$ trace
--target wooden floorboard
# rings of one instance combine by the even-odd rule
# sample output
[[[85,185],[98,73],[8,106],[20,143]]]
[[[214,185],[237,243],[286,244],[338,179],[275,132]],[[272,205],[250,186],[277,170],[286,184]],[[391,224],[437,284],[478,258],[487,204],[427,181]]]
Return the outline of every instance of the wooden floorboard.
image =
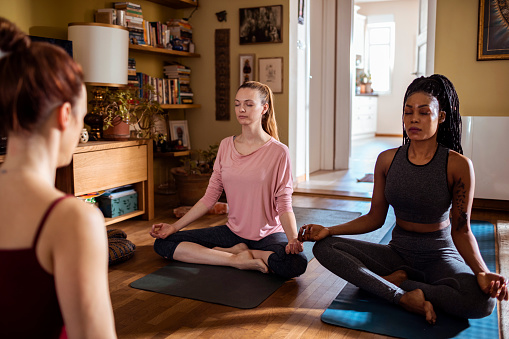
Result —
[[[111,267],[109,271],[110,289],[116,324],[118,338],[320,338],[390,338],[384,336],[332,326],[321,322],[320,316],[343,287],[345,282],[327,270],[314,259],[310,261],[306,273],[299,277],[288,281],[257,308],[245,310],[140,290],[129,287],[130,283],[166,265],[167,261],[162,258],[152,250],[153,240],[148,233],[151,224],[161,222],[173,222],[173,218],[170,205],[166,208],[156,205],[156,217],[153,221],[129,220],[109,226],[108,229],[118,228],[125,231],[129,239],[137,245],[136,254],[127,262]],[[299,207],[323,208],[365,213],[369,211],[370,201],[335,199],[306,195],[294,195],[293,204]],[[494,222],[501,219],[509,221],[509,213],[488,211],[474,211],[473,218]],[[199,228],[224,224],[226,220],[225,216],[212,216],[208,215],[192,224],[189,228]]]

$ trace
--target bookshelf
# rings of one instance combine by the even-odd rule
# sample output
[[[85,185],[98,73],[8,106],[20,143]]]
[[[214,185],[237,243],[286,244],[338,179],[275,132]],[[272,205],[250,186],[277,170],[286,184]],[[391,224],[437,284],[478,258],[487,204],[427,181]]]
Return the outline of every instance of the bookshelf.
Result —
[[[129,47],[130,50],[156,54],[173,56],[182,57],[200,57],[200,54],[196,53],[189,53],[189,52],[173,50],[142,45],[138,45],[130,44]]]
[[[198,7],[198,1],[188,0],[147,0],[147,1],[160,4],[169,7],[177,9],[187,8]]]

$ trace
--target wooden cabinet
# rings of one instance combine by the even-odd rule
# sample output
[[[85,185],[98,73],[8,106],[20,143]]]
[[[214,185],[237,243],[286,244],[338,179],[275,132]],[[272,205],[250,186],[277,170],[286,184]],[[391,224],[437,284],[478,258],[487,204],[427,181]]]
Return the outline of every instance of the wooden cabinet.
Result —
[[[131,140],[127,141],[94,141],[79,145],[74,151],[72,161],[70,165],[57,171],[56,186],[64,192],[77,196],[133,183],[138,194],[138,210],[115,218],[105,218],[106,225],[111,224],[137,216],[142,215],[145,220],[151,220],[154,216],[154,193],[153,170],[153,155],[152,140]]]
[[[377,124],[377,96],[373,95],[354,95],[352,103],[352,138],[357,138],[370,137],[375,136]]]

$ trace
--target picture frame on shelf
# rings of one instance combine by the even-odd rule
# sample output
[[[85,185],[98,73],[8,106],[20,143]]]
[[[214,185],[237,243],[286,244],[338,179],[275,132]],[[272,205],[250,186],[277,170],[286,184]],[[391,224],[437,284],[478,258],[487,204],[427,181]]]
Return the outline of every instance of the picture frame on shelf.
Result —
[[[241,45],[246,44],[271,43],[283,43],[282,37],[283,17],[282,5],[275,5],[271,6],[267,6],[246,8],[239,8],[239,42]]]
[[[259,80],[260,82],[269,86],[274,94],[283,93],[283,57],[274,57],[272,58],[259,58],[258,60]]]
[[[478,47],[477,60],[500,60],[509,59],[509,4],[504,0],[479,0],[479,18],[478,41]]]
[[[179,146],[184,148],[181,150],[187,149],[191,149],[189,136],[188,125],[187,120],[169,120],[170,132],[170,137],[172,142],[180,140]]]
[[[255,80],[255,54],[240,54],[239,57],[239,72],[240,76],[239,81],[239,86],[248,81],[252,81]]]

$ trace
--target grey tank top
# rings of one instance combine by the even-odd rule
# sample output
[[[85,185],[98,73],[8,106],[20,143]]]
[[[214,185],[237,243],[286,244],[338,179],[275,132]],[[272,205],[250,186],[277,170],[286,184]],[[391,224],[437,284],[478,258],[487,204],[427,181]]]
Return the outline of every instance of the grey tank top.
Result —
[[[415,165],[408,160],[408,151],[409,143],[400,147],[396,153],[387,174],[385,188],[385,195],[386,199],[393,207],[397,218],[410,222],[428,224],[441,222],[448,219],[452,196],[448,188],[447,173],[447,169],[449,149],[439,145],[435,154],[431,161],[424,165]]]

